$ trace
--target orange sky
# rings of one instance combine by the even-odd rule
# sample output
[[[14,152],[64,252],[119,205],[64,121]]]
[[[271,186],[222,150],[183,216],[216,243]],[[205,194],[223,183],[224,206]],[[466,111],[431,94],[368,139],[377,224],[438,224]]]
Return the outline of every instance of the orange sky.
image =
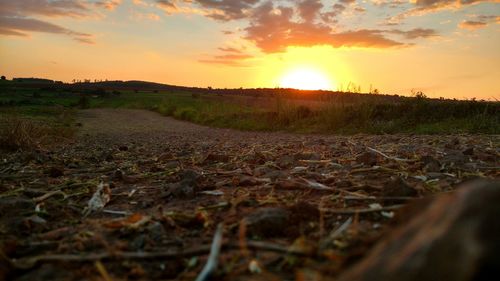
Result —
[[[66,81],[77,79],[142,80],[189,86],[214,87],[273,87],[289,85],[284,82],[309,76],[296,73],[318,73],[317,77],[310,77],[309,84],[336,89],[354,84],[369,92],[370,86],[385,93],[406,95],[421,90],[431,97],[500,99],[500,0],[418,0],[414,1],[388,0],[357,1],[353,0],[324,1],[318,0],[102,0],[0,0],[0,72],[8,77],[42,77]],[[304,81],[298,81],[295,85],[302,85]]]

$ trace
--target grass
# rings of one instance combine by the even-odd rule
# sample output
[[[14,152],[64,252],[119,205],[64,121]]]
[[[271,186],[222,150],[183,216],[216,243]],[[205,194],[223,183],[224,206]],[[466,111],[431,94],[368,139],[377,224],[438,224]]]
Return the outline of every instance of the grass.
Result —
[[[70,135],[75,110],[85,108],[121,108],[146,109],[168,116],[204,125],[245,130],[284,131],[306,133],[333,133],[344,134],[367,133],[381,134],[388,133],[415,133],[419,134],[454,133],[475,133],[500,134],[500,102],[439,100],[427,99],[423,94],[411,99],[404,97],[382,101],[371,95],[338,94],[332,97],[320,97],[316,100],[304,93],[304,98],[290,98],[282,93],[266,97],[225,94],[171,91],[166,92],[116,91],[95,90],[77,93],[60,89],[46,90],[10,87],[0,91],[0,107],[7,116],[17,115],[33,120],[48,128],[57,129],[66,128],[67,132],[60,130],[63,135]],[[35,134],[36,130],[30,130]]]

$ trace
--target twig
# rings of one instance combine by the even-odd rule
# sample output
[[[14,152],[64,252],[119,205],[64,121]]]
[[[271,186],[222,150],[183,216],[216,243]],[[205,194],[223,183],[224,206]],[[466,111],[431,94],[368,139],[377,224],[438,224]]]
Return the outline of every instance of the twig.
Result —
[[[52,191],[45,194],[41,196],[32,199],[35,203],[39,203],[44,201],[49,198],[55,195],[59,194],[63,196],[63,200],[67,199],[68,195],[63,192],[59,190],[55,190],[57,191]]]
[[[166,260],[173,259],[177,259],[185,257],[201,256],[210,253],[211,245],[203,245],[199,247],[175,252],[115,252],[111,253],[107,252],[95,253],[87,253],[78,255],[74,254],[62,254],[42,255],[23,258],[17,260],[15,259],[9,260],[14,267],[20,269],[27,269],[31,268],[40,262],[85,262],[101,260],[149,259],[162,259]],[[311,253],[298,250],[290,250],[287,246],[260,241],[247,241],[247,246],[249,249],[256,250],[280,253],[298,256],[305,256],[310,257]],[[239,243],[230,242],[228,243],[223,243],[222,249],[231,250],[241,250]]]
[[[398,196],[382,197],[377,197],[373,196],[365,197],[347,196],[343,196],[345,197],[341,197],[345,200],[402,200],[410,200],[419,199],[419,197]]]
[[[222,244],[223,232],[224,228],[222,222],[217,227],[217,229],[214,235],[213,241],[211,247],[210,253],[206,263],[201,273],[197,276],[196,281],[204,281],[217,269],[218,261]]]
[[[104,209],[103,208],[102,212],[105,213],[116,215],[120,215],[124,216],[131,215],[131,213],[127,211],[120,211]]]
[[[330,242],[334,240],[341,235],[344,231],[348,229],[352,222],[352,217],[349,217],[343,224],[336,229],[333,230],[320,244],[320,248],[325,248]]]
[[[350,209],[325,209],[321,210],[326,213],[333,214],[344,214],[342,215],[357,214],[368,213],[384,211],[389,211],[396,210],[404,206],[402,205],[392,205],[394,206],[390,206],[379,208],[370,208]]]
[[[395,161],[408,162],[412,161],[413,160],[407,159],[405,159],[394,157],[389,156],[382,152],[373,148],[369,147],[366,148],[371,151],[379,154],[384,157],[388,159],[395,160]]]
[[[334,240],[335,239],[343,233],[351,224],[353,219],[351,218],[353,217],[349,217],[342,225],[331,233],[328,237],[330,240]]]

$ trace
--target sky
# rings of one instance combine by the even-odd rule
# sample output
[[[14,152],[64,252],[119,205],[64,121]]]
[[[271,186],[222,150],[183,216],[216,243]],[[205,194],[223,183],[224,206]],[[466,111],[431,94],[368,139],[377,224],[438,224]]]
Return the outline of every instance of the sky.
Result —
[[[233,88],[307,86],[337,90],[359,87],[363,93],[377,88],[381,93],[407,95],[420,91],[431,97],[466,99],[476,98],[490,100],[500,99],[500,0],[334,0],[91,0],[0,0],[0,74],[9,77],[39,77],[70,82],[74,79],[140,80],[187,86]]]

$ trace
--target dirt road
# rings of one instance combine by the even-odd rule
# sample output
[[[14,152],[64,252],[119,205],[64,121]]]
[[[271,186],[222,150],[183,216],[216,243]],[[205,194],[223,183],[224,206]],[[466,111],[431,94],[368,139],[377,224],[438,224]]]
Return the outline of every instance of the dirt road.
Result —
[[[315,274],[332,277],[360,258],[383,233],[383,229],[390,224],[397,208],[413,199],[451,190],[460,182],[475,177],[499,178],[499,136],[474,136],[466,135],[444,136],[385,135],[327,136],[278,133],[246,132],[209,128],[175,120],[148,111],[116,109],[83,110],[79,114],[80,132],[74,142],[48,151],[20,152],[4,155],[0,167],[0,240],[4,241],[3,252],[14,261],[13,267],[0,267],[0,277],[5,276],[13,280],[96,280],[108,274],[115,280],[192,280],[203,268],[217,224],[224,223],[224,239],[220,265],[216,273],[216,280],[291,280],[302,274]],[[329,235],[350,219],[356,222],[332,239]],[[105,203],[102,209],[88,203],[93,196]],[[286,254],[292,244],[294,255]]]

